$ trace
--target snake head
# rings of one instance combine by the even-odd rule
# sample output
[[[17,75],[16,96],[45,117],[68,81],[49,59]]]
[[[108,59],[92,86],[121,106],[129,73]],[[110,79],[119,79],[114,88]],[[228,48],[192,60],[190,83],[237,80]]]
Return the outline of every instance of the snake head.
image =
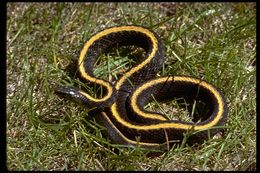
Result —
[[[60,86],[55,89],[55,94],[56,94],[61,97],[75,101],[75,102],[84,104],[88,106],[89,106],[88,100],[80,93],[80,90],[74,87]]]

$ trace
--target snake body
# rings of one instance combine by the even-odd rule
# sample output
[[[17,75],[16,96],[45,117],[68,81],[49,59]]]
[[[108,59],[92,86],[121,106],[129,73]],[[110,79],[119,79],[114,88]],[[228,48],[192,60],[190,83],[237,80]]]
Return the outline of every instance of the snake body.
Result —
[[[99,85],[103,87],[105,91],[101,98],[95,98],[90,94],[76,88],[62,86],[57,88],[55,92],[60,95],[64,96],[68,96],[83,103],[88,107],[96,107],[98,111],[96,111],[96,118],[99,123],[107,128],[107,133],[114,143],[126,145],[137,145],[146,148],[165,148],[165,146],[182,140],[187,131],[193,131],[192,135],[189,137],[190,141],[199,141],[205,139],[209,133],[213,135],[217,133],[221,127],[226,123],[228,108],[225,99],[219,89],[203,80],[197,78],[186,76],[176,76],[156,77],[156,73],[161,69],[165,60],[162,41],[156,33],[146,28],[139,26],[118,26],[105,29],[93,35],[85,44],[80,54],[78,62],[79,70],[81,77],[90,82]],[[96,78],[93,74],[94,65],[98,57],[109,48],[127,45],[133,45],[143,48],[146,54],[144,59],[138,64],[130,69],[118,80],[113,84],[105,80]],[[176,120],[169,120],[166,116],[159,113],[145,110],[144,106],[152,100],[152,96],[161,100],[177,98],[183,98],[190,103],[196,101],[205,103],[207,107],[207,111],[201,113],[200,121],[196,122],[187,122]]]

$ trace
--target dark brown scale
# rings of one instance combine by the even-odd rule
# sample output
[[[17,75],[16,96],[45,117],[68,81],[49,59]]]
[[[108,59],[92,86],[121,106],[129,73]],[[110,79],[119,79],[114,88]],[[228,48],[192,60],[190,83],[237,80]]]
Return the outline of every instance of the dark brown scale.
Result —
[[[114,47],[127,46],[136,46],[140,47],[144,49],[146,53],[146,57],[151,53],[152,49],[152,41],[148,36],[143,33],[134,31],[122,31],[120,32],[112,33],[101,38],[97,40],[91,45],[86,54],[84,60],[84,67],[89,75],[93,76],[93,71],[94,65],[97,59],[101,54],[105,52],[110,48]],[[158,41],[158,50],[152,61],[139,71],[133,74],[130,78],[130,82],[126,81],[124,85],[121,88],[121,90],[128,91],[132,89],[134,85],[135,86],[149,79],[153,78],[156,74],[162,67],[164,60],[163,51],[159,37],[154,33]]]
[[[193,123],[189,122],[182,122],[175,120],[171,120],[165,121],[145,118],[140,116],[133,111],[130,100],[132,95],[128,97],[126,105],[122,100],[116,100],[118,106],[117,106],[121,116],[125,116],[128,115],[128,121],[135,125],[147,125],[169,123],[179,123],[191,125],[203,125],[209,122],[214,119],[219,110],[219,106],[215,97],[209,90],[191,82],[178,81],[171,80],[147,88],[141,93],[137,99],[137,103],[142,110],[147,113],[154,113],[152,112],[146,111],[142,108],[153,98],[151,96],[152,94],[160,101],[172,99],[177,98],[183,98],[189,103],[193,103],[194,100],[201,101],[205,103],[207,107],[203,109],[200,115]],[[140,141],[144,142],[155,143],[163,143],[168,141],[166,140],[175,141],[182,140],[186,131],[186,130],[171,128],[164,129],[142,130],[138,130],[129,128],[117,122],[115,118],[111,115],[111,119],[119,130],[126,136],[130,139],[135,140],[136,137],[140,137]],[[204,139],[208,136],[208,131],[202,131],[191,136],[189,139],[190,142],[196,141],[198,142]],[[226,120],[227,108],[226,103],[225,105],[224,112],[220,120],[216,126],[223,126]],[[213,135],[219,130],[217,129],[211,129],[209,134]],[[200,119],[199,123],[195,122]],[[205,113],[207,108],[208,112]]]
[[[97,119],[108,128],[108,133],[115,143],[126,144],[129,142],[124,141],[123,137],[118,134],[116,129],[126,137],[135,142],[138,138],[141,142],[152,143],[159,143],[161,144],[170,141],[181,141],[183,138],[186,130],[172,128],[162,129],[156,129],[138,130],[134,128],[130,128],[119,123],[111,112],[110,107],[113,103],[117,103],[118,112],[123,119],[131,124],[141,126],[156,124],[160,124],[172,122],[180,122],[175,120],[164,121],[139,117],[132,109],[130,99],[134,91],[143,83],[154,78],[156,74],[161,68],[165,59],[161,40],[160,39],[157,34],[151,31],[158,41],[158,49],[150,62],[139,70],[134,72],[121,86],[117,92],[113,87],[113,93],[110,99],[102,104],[98,104],[89,102],[75,89],[61,89],[58,91],[62,94],[70,96],[72,91],[77,94],[71,96],[75,99],[84,102],[89,106],[96,106],[98,109],[94,113],[98,116]],[[206,124],[214,118],[218,111],[218,105],[214,96],[211,92],[204,88],[200,88],[199,85],[187,82],[176,82],[173,80],[146,88],[144,92],[137,98],[138,105],[143,109],[146,104],[151,101],[151,95],[153,94],[159,100],[178,98],[182,97],[188,102],[192,102],[195,100],[200,100],[203,102],[207,103],[209,111],[201,117],[197,117],[201,119],[200,124]],[[146,54],[144,58],[147,58],[152,51],[154,45],[150,37],[144,33],[135,31],[123,31],[111,33],[100,38],[93,43],[89,48],[82,63],[88,75],[93,77],[93,71],[94,65],[98,57],[103,53],[114,47],[127,46],[135,46],[143,48]],[[196,141],[204,139],[207,135],[207,130],[190,136],[190,141]],[[224,100],[225,106],[224,113],[217,125],[223,125],[226,120],[227,108],[225,101]],[[109,121],[104,118],[105,116],[98,115],[103,110],[110,119]],[[211,134],[215,134],[218,130],[211,130]],[[196,125],[195,123],[181,122],[184,124],[192,124]],[[111,121],[115,125],[111,127]],[[142,63],[145,59],[141,59]],[[195,122],[197,121],[195,116]]]

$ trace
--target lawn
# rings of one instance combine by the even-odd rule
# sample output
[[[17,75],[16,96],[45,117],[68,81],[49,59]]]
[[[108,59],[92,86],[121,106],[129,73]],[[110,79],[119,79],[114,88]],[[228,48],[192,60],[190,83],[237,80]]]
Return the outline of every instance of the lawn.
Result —
[[[233,170],[256,170],[256,3],[251,3],[7,3],[7,50],[6,54],[7,74],[6,118],[7,170],[13,170]],[[139,25],[144,26],[156,32],[161,38],[164,45],[166,60],[164,67],[157,76],[178,75],[187,75],[200,78],[218,87],[226,98],[229,109],[228,117],[224,133],[211,138],[197,146],[177,145],[160,155],[154,156],[151,151],[138,148],[125,147],[112,144],[101,132],[102,127],[97,124],[94,119],[86,120],[90,108],[86,108],[74,102],[61,98],[54,94],[55,87],[59,85],[84,85],[75,75],[75,65],[85,41],[93,34],[105,28],[120,25]],[[95,70],[95,75],[108,80],[133,65],[129,55],[121,49],[100,57],[102,63]],[[113,74],[106,68],[111,64],[117,65]],[[154,104],[149,104],[147,109],[156,109]]]

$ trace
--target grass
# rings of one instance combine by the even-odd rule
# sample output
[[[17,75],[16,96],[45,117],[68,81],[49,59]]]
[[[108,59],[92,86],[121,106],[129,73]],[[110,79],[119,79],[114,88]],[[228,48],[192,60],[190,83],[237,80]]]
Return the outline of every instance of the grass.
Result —
[[[106,3],[7,3],[7,127],[6,131],[7,147],[7,169],[12,170],[256,170],[256,34],[256,3]],[[101,134],[101,127],[96,124],[94,119],[86,121],[85,117],[89,110],[73,102],[58,98],[53,92],[55,86],[62,84],[70,86],[81,83],[68,68],[77,59],[85,40],[94,33],[107,27],[122,24],[132,24],[145,26],[157,32],[163,40],[167,60],[162,71],[157,75],[188,75],[204,79],[220,88],[227,99],[229,108],[228,120],[224,135],[207,140],[197,147],[182,145],[173,147],[170,151],[156,157],[149,157],[150,152],[139,148],[124,147],[111,144],[108,139]],[[122,72],[123,67],[133,65],[128,56],[115,52],[101,57],[103,65],[98,67],[95,72],[96,75],[107,79],[112,76],[116,78],[118,73]]]

